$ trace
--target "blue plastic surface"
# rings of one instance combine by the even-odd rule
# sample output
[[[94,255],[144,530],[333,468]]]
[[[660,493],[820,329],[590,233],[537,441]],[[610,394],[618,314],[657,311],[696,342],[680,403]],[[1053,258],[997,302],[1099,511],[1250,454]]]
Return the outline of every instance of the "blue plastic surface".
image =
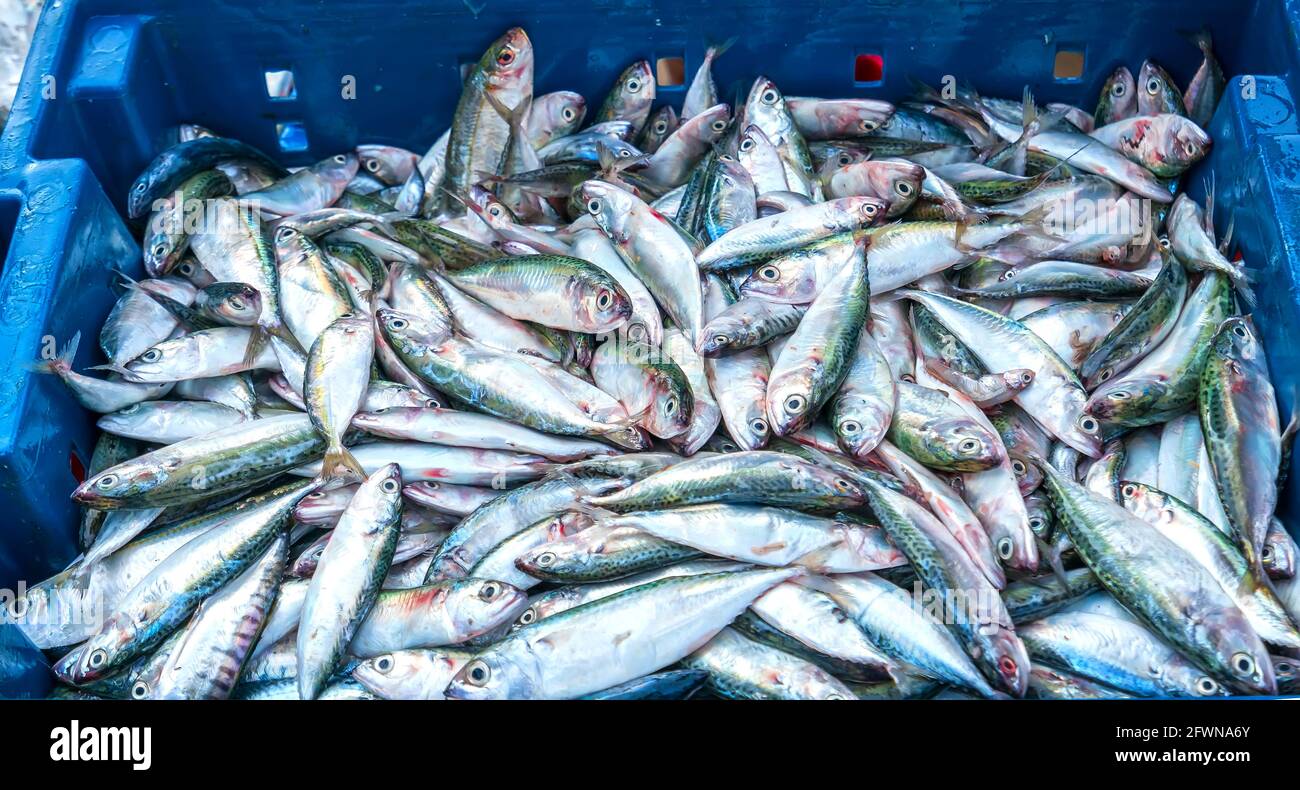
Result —
[[[523,25],[537,50],[536,91],[575,89],[596,106],[621,68],[636,58],[683,57],[689,80],[709,43],[741,36],[715,67],[719,84],[729,96],[761,72],[776,79],[788,95],[902,97],[911,75],[936,85],[947,74],[990,95],[1018,96],[1027,83],[1040,101],[1068,101],[1091,109],[1106,74],[1122,63],[1136,71],[1144,58],[1153,57],[1185,85],[1201,55],[1180,33],[1208,28],[1231,82],[1213,125],[1214,153],[1190,178],[1194,195],[1204,174],[1217,174],[1219,227],[1236,216],[1236,240],[1260,282],[1259,319],[1286,417],[1300,380],[1300,345],[1291,337],[1300,320],[1300,125],[1295,112],[1299,2],[1222,3],[1209,0],[930,0],[753,0],[701,3],[678,0],[597,0],[585,3],[509,0],[218,1],[60,0],[46,4],[13,112],[0,143],[0,504],[0,588],[43,579],[73,558],[76,510],[67,497],[94,445],[94,418],[78,406],[55,377],[28,373],[47,336],[61,347],[79,330],[83,336],[76,369],[102,362],[94,340],[115,298],[116,271],[139,274],[140,251],[120,213],[131,181],[159,149],[170,126],[194,121],[257,146],[290,165],[310,163],[363,142],[396,144],[421,152],[446,128],[459,91],[459,70],[508,26]],[[1058,83],[1051,74],[1058,49],[1085,52],[1083,77]],[[870,87],[854,84],[854,59],[863,54],[883,57],[883,81]],[[290,99],[268,96],[265,72],[291,69],[297,94]],[[277,129],[299,125],[306,136],[304,151],[283,154]],[[1282,514],[1300,514],[1300,475],[1292,475]],[[1240,75],[1254,77],[1255,98],[1243,98]],[[679,90],[660,90],[661,101],[680,102]],[[355,99],[344,99],[344,84],[355,84]],[[296,133],[282,138],[303,149]]]

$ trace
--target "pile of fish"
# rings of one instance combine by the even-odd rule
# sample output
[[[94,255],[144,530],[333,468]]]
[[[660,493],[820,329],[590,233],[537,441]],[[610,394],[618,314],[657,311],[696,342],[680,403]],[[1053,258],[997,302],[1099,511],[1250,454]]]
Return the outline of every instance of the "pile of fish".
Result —
[[[130,281],[99,336],[107,378],[73,371],[74,345],[40,367],[62,378],[103,429],[86,481],[76,489],[84,554],[66,571],[32,588],[9,615],[53,659],[61,696],[156,698],[806,698],[1219,696],[1293,691],[1300,645],[1296,547],[1274,513],[1293,427],[1284,430],[1250,307],[1251,281],[1203,206],[1178,189],[1212,145],[1205,128],[1226,83],[1204,34],[1204,59],[1185,91],[1155,62],[1111,75],[1094,110],[922,86],[905,101],[788,97],[765,76],[724,102],[711,74],[726,46],[711,48],[679,106],[655,106],[655,77],[644,60],[623,71],[595,113],[576,92],[533,94],[534,53],[524,30],[510,29],[470,68],[449,129],[425,154],[368,144],[291,173],[249,145],[188,125],[131,186],[126,209],[143,224],[144,279]],[[101,616],[59,617],[77,595]]]

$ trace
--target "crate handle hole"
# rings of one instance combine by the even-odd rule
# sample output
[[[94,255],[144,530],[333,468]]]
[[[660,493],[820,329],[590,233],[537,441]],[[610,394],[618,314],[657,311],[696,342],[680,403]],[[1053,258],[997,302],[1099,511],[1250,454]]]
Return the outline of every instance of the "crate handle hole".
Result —
[[[680,56],[659,57],[656,62],[656,82],[659,87],[682,87],[685,83],[685,77],[684,58]]]
[[[286,68],[281,70],[268,70],[264,72],[265,85],[268,96],[274,100],[296,100],[296,87],[294,73]]]
[[[302,152],[308,150],[309,144],[307,133],[303,123],[296,121],[288,121],[276,123],[276,135],[280,150],[287,153]]]
[[[1081,46],[1062,46],[1056,50],[1054,61],[1053,74],[1054,80],[1058,82],[1076,82],[1081,80],[1085,69],[1085,51]]]
[[[884,56],[877,53],[862,53],[855,56],[854,67],[854,83],[859,86],[874,86],[882,84],[884,71]]]
[[[72,446],[69,450],[68,457],[69,469],[74,479],[78,485],[84,482],[87,476],[87,471],[84,463],[81,459],[76,447]]]

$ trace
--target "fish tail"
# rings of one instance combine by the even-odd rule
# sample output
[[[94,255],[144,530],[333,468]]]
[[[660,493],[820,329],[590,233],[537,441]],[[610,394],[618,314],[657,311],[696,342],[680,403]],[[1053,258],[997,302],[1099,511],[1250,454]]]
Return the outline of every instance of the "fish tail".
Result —
[[[58,374],[72,371],[72,363],[80,342],[81,334],[78,330],[67,345],[51,359],[44,359],[31,364],[31,371],[39,373]]]
[[[710,44],[707,49],[704,58],[705,61],[711,63],[732,47],[738,41],[739,36],[735,35],[718,44]]]
[[[329,488],[339,487],[361,482],[367,478],[365,470],[348,448],[337,441],[332,441],[324,456],[321,472],[318,479],[323,486]]]

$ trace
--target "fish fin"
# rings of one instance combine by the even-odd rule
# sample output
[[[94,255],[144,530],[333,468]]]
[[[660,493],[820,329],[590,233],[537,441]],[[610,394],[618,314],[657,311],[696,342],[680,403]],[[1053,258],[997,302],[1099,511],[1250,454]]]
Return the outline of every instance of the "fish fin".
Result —
[[[1228,226],[1223,238],[1219,243],[1219,250],[1221,254],[1225,254],[1230,247],[1234,235],[1235,227],[1235,211],[1230,217]]]
[[[252,328],[245,350],[242,362],[245,367],[250,368],[254,367],[257,358],[262,352],[270,341],[270,336],[268,331],[262,327],[256,326]]]
[[[103,364],[88,367],[87,370],[103,370],[118,374],[129,381],[138,382],[138,377],[136,374],[125,367],[116,363],[109,362]]]
[[[72,370],[72,364],[80,343],[81,334],[78,330],[62,351],[57,351],[54,358],[41,360],[32,364],[30,369],[34,372],[55,374]]]
[[[1212,57],[1213,44],[1211,32],[1207,29],[1202,29],[1198,31],[1191,33],[1184,32],[1183,35],[1207,57]]]
[[[709,45],[704,56],[706,61],[712,62],[729,50],[739,39],[739,35],[735,35],[718,44],[713,44]]]
[[[340,443],[332,443],[324,455],[321,471],[317,479],[319,488],[335,488],[362,482],[368,478],[364,469],[348,449]]]
[[[586,497],[581,497],[570,505],[571,510],[591,518],[595,525],[600,525],[601,522],[622,516],[622,514],[610,509],[591,504]]]
[[[1062,559],[1064,553],[1072,548],[1072,544],[1063,533],[1054,541],[1046,555],[1054,576],[1063,590],[1069,590],[1068,577]]]

